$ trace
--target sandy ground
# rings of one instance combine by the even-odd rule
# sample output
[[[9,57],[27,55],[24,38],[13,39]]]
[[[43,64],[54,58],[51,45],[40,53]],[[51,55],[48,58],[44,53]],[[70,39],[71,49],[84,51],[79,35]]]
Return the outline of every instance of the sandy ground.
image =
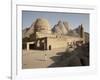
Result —
[[[55,62],[50,58],[54,56],[58,56],[57,53],[61,52],[65,52],[66,49],[62,48],[60,49],[49,50],[51,51],[47,50],[48,51],[37,50],[32,50],[26,51],[28,50],[23,50],[22,57],[22,68],[25,69],[38,68],[46,68]]]

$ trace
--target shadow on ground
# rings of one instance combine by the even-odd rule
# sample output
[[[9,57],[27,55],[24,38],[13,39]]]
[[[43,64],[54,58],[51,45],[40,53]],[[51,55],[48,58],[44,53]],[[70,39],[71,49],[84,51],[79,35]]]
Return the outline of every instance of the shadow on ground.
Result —
[[[69,67],[74,66],[89,66],[89,43],[85,43],[87,44],[83,44],[82,46],[79,46],[72,51],[70,51],[66,50],[65,52],[61,52],[57,53],[57,56],[54,56],[50,58],[55,62],[47,67],[67,67],[71,66]]]

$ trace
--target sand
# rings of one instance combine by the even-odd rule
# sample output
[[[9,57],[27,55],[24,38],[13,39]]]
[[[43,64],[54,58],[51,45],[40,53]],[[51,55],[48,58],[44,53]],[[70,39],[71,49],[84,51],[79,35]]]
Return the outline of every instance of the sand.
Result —
[[[44,51],[40,50],[32,50],[26,51],[28,50],[23,50],[22,57],[22,68],[25,69],[38,68],[46,68],[50,66],[50,65],[54,63],[54,60],[51,58],[55,56],[59,56],[58,53],[61,52],[65,52],[66,49],[62,48],[60,49],[48,50]],[[59,60],[57,59],[55,58],[55,60]]]

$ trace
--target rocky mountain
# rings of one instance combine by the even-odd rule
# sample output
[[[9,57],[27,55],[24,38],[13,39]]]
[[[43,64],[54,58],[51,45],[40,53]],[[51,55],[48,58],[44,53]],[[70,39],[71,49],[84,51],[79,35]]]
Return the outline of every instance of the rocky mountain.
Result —
[[[59,21],[58,22],[52,29],[53,33],[61,34],[71,36],[79,37],[80,36],[79,33],[79,29],[81,28],[78,27],[74,29],[71,29],[72,27],[70,23],[63,21],[65,22]]]
[[[28,28],[23,29],[22,32],[22,38],[27,38],[25,37],[29,38],[32,33],[33,35],[34,31],[34,26],[35,22],[33,22],[31,26]]]
[[[72,36],[79,37],[79,33],[76,33],[78,32],[74,29],[75,30],[70,30],[67,35]]]
[[[22,37],[24,41],[29,41],[33,40],[33,37],[31,37],[35,35],[33,35],[35,27],[39,30],[38,31],[41,29],[43,31],[48,30],[50,29],[46,26],[50,25],[49,24],[48,20],[44,19],[38,19],[32,23],[31,26],[22,30]],[[51,32],[63,35],[74,36],[79,37],[79,27],[75,28],[76,29],[71,29],[72,25],[71,27],[71,24],[65,21],[57,21],[59,22],[55,25],[54,26],[51,30]],[[89,33],[85,32],[84,31],[86,41],[89,42]],[[37,20],[39,20],[39,25],[36,27],[35,25]],[[48,24],[48,25],[44,25],[47,24]],[[41,23],[43,24],[40,24]],[[42,26],[43,26],[43,27],[42,28]],[[45,30],[44,30],[44,29],[45,29]]]
[[[71,31],[75,33],[71,35],[75,36],[79,36],[79,31],[80,27],[78,27],[74,29]],[[84,32],[85,40],[87,42],[89,42],[89,33],[88,32]],[[70,33],[70,32],[69,31],[69,33]]]
[[[80,36],[79,33],[79,27],[78,27],[74,29],[69,31],[67,35],[72,36],[79,37]],[[88,42],[89,42],[89,33],[88,32],[84,32],[85,37],[85,41]]]
[[[65,35],[66,34],[69,32],[71,26],[70,26],[68,22],[66,22],[58,21],[58,22],[52,29],[52,30],[54,33],[63,34]]]
[[[89,40],[89,33],[85,32],[84,31],[85,36],[85,40],[88,44]]]

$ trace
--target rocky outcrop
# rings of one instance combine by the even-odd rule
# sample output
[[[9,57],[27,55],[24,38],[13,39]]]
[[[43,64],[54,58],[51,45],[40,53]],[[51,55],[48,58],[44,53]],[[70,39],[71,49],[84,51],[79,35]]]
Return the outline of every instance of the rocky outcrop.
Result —
[[[58,21],[58,22],[52,29],[53,32],[56,33],[60,34],[64,34],[64,35],[68,33],[70,29],[70,26],[68,22],[66,22]]]
[[[60,21],[62,20],[58,21],[59,22],[55,25],[54,26],[51,30],[51,26],[48,20],[43,18],[39,18],[37,19],[33,22],[31,26],[23,30],[22,31],[22,38],[26,40],[26,38],[30,38],[32,40],[33,37],[31,37],[35,35],[33,35],[35,31],[48,34],[55,33],[59,35],[60,34],[61,35],[65,35],[77,37],[80,37],[79,30],[81,28],[78,27],[74,29],[71,29],[71,27],[72,27],[70,23],[66,21]],[[89,42],[89,33],[85,32],[84,33],[85,37],[85,41],[88,42]]]
[[[36,22],[33,22],[31,26],[28,28],[24,28],[26,29],[22,30],[22,38],[27,38],[25,37],[29,38],[32,33],[33,35],[34,31],[34,23]]]

